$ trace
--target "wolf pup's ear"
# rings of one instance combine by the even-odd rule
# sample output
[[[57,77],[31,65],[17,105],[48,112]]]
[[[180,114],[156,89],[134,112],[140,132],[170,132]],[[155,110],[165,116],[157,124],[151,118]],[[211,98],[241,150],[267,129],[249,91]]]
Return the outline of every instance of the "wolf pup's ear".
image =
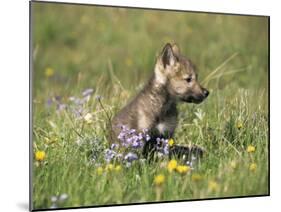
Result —
[[[173,53],[177,56],[181,55],[180,54],[180,49],[176,43],[175,42],[172,46]]]
[[[170,43],[167,43],[163,49],[162,52],[161,57],[164,68],[166,68],[167,65],[174,65],[176,63],[177,59],[173,51],[173,49]]]

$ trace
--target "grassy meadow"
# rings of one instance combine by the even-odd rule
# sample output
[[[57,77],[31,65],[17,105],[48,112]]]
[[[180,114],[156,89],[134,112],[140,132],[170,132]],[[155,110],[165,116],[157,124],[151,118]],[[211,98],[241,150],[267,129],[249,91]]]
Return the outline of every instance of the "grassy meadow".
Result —
[[[268,19],[263,17],[220,15],[215,14],[170,12],[164,11],[96,7],[32,2],[33,28],[32,52],[33,64],[33,120],[32,133],[33,137],[32,186],[34,209],[88,206],[163,201],[185,200],[254,195],[265,195],[269,193],[268,186],[268,71]],[[121,161],[107,163],[104,152],[110,147],[106,137],[108,116],[113,115],[133,97],[141,89],[152,73],[156,57],[167,42],[176,42],[180,47],[183,54],[188,56],[198,68],[200,82],[210,91],[210,95],[202,104],[196,105],[183,103],[179,104],[179,123],[173,140],[176,144],[201,146],[206,151],[204,156],[200,162],[189,166],[184,172],[177,171],[177,165],[183,165],[180,160],[171,170],[171,163],[167,157],[151,164],[142,159],[136,160],[129,164]]]

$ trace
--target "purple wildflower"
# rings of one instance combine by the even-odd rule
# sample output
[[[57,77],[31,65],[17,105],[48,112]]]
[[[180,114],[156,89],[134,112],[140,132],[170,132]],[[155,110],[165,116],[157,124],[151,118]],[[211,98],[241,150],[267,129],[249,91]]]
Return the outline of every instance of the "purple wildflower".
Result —
[[[47,107],[50,107],[52,105],[53,101],[51,98],[49,98],[46,103]]]
[[[163,150],[163,154],[168,155],[169,153],[169,146],[167,145],[165,146],[164,146]]]
[[[160,146],[161,144],[161,139],[160,138],[156,138],[157,145]]]
[[[130,129],[129,132],[131,135],[135,134],[136,132],[136,130],[134,129]]]
[[[83,105],[85,103],[85,99],[81,99],[76,97],[71,97],[68,99],[74,103],[74,104],[80,106],[78,105]]]
[[[119,145],[115,143],[111,144],[110,150],[111,148],[111,150],[119,147]]]
[[[72,108],[72,111],[77,118],[81,118],[83,115],[83,111],[84,111],[82,107],[80,106]]]
[[[116,156],[116,152],[110,149],[106,149],[105,152],[105,159],[107,162],[108,163]]]
[[[123,146],[128,147],[138,148],[143,147],[145,141],[151,140],[147,130],[143,130],[142,132],[138,132],[134,129],[129,129],[127,126],[123,125],[119,127],[121,127],[121,131],[118,136],[118,138]]]
[[[66,109],[67,107],[67,105],[66,104],[62,104],[58,103],[57,106],[57,111],[59,112]]]
[[[139,148],[143,146],[143,143],[141,139],[137,136],[134,136],[130,139],[132,140],[131,145],[133,148]]]
[[[157,147],[156,148],[157,151],[163,153],[164,155],[168,155],[169,154],[169,150],[168,139],[160,138],[156,138]]]

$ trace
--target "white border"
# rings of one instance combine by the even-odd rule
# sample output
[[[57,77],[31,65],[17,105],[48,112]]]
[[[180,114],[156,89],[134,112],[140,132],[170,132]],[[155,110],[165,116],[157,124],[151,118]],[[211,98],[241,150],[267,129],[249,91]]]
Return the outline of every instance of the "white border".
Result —
[[[29,13],[28,8],[29,3],[27,0],[1,1],[0,19],[1,23],[1,39],[0,94],[1,103],[0,112],[0,177],[0,207],[1,211],[27,211],[28,197],[28,149],[29,121],[28,108],[29,104],[28,97],[29,92],[28,63],[28,51]],[[80,209],[75,211],[135,211],[151,210],[155,211],[159,210],[198,211],[267,211],[279,207],[280,195],[280,166],[279,162],[280,158],[280,136],[278,132],[280,124],[280,84],[279,80],[281,69],[279,63],[281,33],[280,32],[280,8],[277,0],[269,0],[265,1],[255,0],[176,0],[171,1],[167,0],[156,1],[140,0],[77,0],[68,0],[68,2],[89,3],[97,4],[157,8],[202,11],[236,13],[263,15],[271,15],[271,137],[271,196],[267,197],[190,202],[165,204],[113,207],[105,208]]]

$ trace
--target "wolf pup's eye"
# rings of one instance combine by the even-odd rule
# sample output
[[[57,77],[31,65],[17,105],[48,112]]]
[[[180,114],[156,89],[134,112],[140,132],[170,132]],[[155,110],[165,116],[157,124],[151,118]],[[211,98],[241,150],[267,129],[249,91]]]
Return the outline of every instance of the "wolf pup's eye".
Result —
[[[192,77],[189,77],[185,80],[189,83],[192,81]]]

